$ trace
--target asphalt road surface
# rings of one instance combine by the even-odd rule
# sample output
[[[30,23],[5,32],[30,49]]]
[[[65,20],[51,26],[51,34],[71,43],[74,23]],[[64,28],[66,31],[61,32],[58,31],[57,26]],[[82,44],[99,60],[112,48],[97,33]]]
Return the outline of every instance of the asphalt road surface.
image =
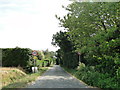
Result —
[[[55,65],[52,67],[46,72],[41,76],[34,82],[28,85],[26,88],[86,88],[90,87],[86,85],[77,79],[72,76],[66,72],[58,65]]]

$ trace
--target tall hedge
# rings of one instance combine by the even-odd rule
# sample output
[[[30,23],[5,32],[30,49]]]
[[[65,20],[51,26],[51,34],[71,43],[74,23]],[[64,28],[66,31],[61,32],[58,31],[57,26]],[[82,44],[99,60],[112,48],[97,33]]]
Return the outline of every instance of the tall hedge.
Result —
[[[2,66],[7,67],[16,67],[20,66],[21,67],[26,68],[28,64],[31,59],[32,55],[31,54],[32,50],[25,48],[21,48],[15,47],[17,48],[6,48],[2,49]]]

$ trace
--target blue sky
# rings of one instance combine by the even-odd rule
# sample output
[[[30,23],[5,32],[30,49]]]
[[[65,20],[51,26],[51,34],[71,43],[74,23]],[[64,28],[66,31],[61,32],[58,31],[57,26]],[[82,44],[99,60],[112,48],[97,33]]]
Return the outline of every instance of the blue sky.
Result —
[[[53,47],[51,44],[52,39],[52,35],[61,30],[63,28],[59,28],[59,21],[55,18],[55,14],[56,14],[62,17],[63,16],[68,12],[62,8],[62,5],[66,6],[70,3],[72,3],[68,0],[0,0],[0,48],[13,48],[17,46],[18,46],[22,48],[30,48],[34,50],[43,50],[47,49],[55,51],[58,48]]]

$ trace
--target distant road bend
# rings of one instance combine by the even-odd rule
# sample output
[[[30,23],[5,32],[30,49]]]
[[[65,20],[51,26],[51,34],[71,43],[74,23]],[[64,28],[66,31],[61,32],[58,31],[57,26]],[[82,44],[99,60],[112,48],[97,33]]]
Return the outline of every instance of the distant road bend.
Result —
[[[81,82],[69,74],[64,71],[59,65],[54,65],[54,66],[50,68],[47,72],[45,72],[42,76],[38,77],[38,79],[34,82],[28,85],[26,88],[90,88],[90,87]]]

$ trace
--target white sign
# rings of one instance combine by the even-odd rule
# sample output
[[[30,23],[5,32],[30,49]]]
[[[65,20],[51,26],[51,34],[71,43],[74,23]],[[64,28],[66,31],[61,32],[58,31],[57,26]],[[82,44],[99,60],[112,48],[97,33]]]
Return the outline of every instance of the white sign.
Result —
[[[32,71],[33,73],[38,72],[38,67],[32,67]]]

